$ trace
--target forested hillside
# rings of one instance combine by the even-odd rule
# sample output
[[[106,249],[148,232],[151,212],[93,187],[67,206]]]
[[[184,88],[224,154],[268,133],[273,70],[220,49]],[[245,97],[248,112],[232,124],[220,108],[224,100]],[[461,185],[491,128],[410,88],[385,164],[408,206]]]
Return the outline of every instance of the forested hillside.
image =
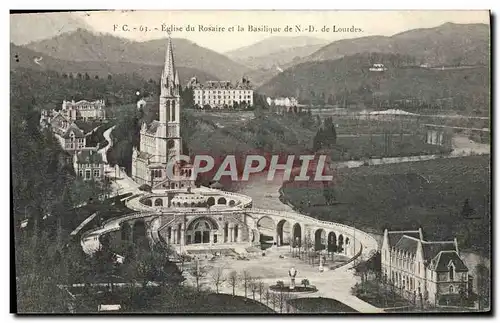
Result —
[[[431,105],[441,98],[453,98],[453,108],[459,112],[466,111],[488,115],[489,111],[490,85],[490,71],[488,67],[484,67],[457,69],[431,69],[415,67],[415,57],[390,54],[370,53],[348,56],[335,60],[303,63],[286,70],[275,77],[259,88],[259,92],[272,96],[298,96],[301,102],[312,102],[318,104],[343,104],[353,102],[369,106],[374,103],[407,99],[416,99]],[[384,64],[388,69],[383,72],[373,72],[368,69],[375,63]]]

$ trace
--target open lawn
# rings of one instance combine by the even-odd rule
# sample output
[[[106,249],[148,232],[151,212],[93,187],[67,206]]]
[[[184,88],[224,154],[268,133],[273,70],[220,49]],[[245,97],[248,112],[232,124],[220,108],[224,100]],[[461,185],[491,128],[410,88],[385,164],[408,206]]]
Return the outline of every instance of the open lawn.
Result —
[[[423,228],[426,239],[452,239],[457,236],[459,246],[463,250],[477,251],[485,255],[489,254],[490,242],[490,207],[489,203],[490,189],[490,163],[489,156],[472,156],[460,158],[440,159],[426,161],[375,166],[367,166],[350,169],[340,169],[334,179],[336,204],[327,206],[324,199],[322,187],[292,187],[284,183],[284,198],[301,211],[319,219],[350,224],[366,230],[381,234],[386,227],[394,230]],[[463,204],[467,198],[474,213],[467,216],[462,215]]]
[[[387,135],[379,134],[372,135],[355,137],[338,137],[337,142],[336,149],[331,152],[332,160],[338,161],[357,160],[368,158],[393,157],[438,154],[449,153],[452,149],[441,146],[425,144],[425,134],[408,135],[396,134]]]

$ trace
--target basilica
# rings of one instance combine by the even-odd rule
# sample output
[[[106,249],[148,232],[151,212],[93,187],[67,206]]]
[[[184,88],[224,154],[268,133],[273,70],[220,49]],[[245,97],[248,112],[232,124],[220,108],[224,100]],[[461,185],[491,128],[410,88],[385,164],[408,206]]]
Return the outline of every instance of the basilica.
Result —
[[[182,139],[180,135],[180,83],[178,74],[175,68],[172,40],[169,36],[167,46],[165,64],[161,76],[161,88],[159,102],[159,120],[154,120],[149,124],[143,123],[140,132],[140,147],[134,147],[132,158],[132,176],[133,180],[140,184],[146,184],[153,188],[181,189],[180,188],[194,187],[194,180],[191,179],[192,169],[192,164],[176,162],[173,171],[173,178],[167,176],[167,163],[177,160],[182,153]]]

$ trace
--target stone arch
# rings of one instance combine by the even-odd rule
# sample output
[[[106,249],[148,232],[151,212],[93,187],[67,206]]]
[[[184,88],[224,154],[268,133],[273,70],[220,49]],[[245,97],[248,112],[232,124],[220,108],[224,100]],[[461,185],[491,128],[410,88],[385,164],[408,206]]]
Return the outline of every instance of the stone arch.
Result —
[[[184,207],[188,207],[188,202],[184,202],[183,205]]]
[[[291,223],[285,219],[283,219],[278,222],[277,227],[277,235],[278,241],[274,241],[278,244],[276,245],[281,245],[290,244],[291,232]]]
[[[270,241],[274,241],[274,237],[276,233],[276,224],[274,220],[269,216],[267,215],[263,215],[265,216],[260,217],[257,222],[257,230],[259,231],[260,235],[260,243],[265,242],[269,243]]]
[[[314,240],[315,244],[315,250],[324,250],[326,246],[326,232],[324,229],[320,228],[315,231],[315,236]]]
[[[148,198],[149,199],[145,199],[143,203],[144,204],[148,206],[152,206],[152,200]]]
[[[221,197],[217,200],[217,204],[225,205],[227,204],[227,200],[223,197]]]
[[[328,234],[328,245],[327,249],[329,253],[330,252],[333,253],[337,251],[337,238],[335,232],[334,233],[333,231]]]
[[[293,234],[293,247],[301,247],[302,231],[301,225],[299,223],[295,223],[293,226],[292,230]]]
[[[207,204],[208,206],[212,206],[215,205],[215,198],[213,197],[209,197],[207,200]]]
[[[214,230],[218,230],[219,227],[217,222],[213,219],[209,217],[202,216],[194,219],[188,223],[187,228],[187,235],[191,236],[190,243],[194,244],[203,243],[210,243],[210,236]]]
[[[191,207],[195,207],[196,203],[195,205],[195,202],[191,202]]]
[[[157,206],[163,206],[163,200],[160,198],[156,198],[158,199],[155,199],[154,205]]]
[[[235,201],[234,200],[230,200],[229,202],[229,206],[234,206],[235,205]]]
[[[350,245],[350,241],[349,237],[346,237],[345,240],[345,245],[348,246]]]
[[[338,238],[337,247],[337,251],[339,252],[343,252],[344,248],[344,238],[342,234],[339,234]]]
[[[238,238],[241,233],[239,229],[239,225],[237,224],[235,224],[233,229],[234,241],[234,242],[239,241],[239,238]]]

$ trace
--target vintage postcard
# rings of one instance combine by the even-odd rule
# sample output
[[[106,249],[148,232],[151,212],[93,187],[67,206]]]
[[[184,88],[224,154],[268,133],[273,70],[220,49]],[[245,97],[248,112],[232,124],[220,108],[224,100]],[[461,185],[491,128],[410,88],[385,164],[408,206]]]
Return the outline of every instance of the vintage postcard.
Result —
[[[492,229],[491,224],[490,13],[486,11],[119,11],[10,13],[10,77],[12,229],[14,240],[13,295],[12,313],[60,313],[264,314],[277,315],[331,313],[362,314],[470,312],[481,314],[491,312]]]

